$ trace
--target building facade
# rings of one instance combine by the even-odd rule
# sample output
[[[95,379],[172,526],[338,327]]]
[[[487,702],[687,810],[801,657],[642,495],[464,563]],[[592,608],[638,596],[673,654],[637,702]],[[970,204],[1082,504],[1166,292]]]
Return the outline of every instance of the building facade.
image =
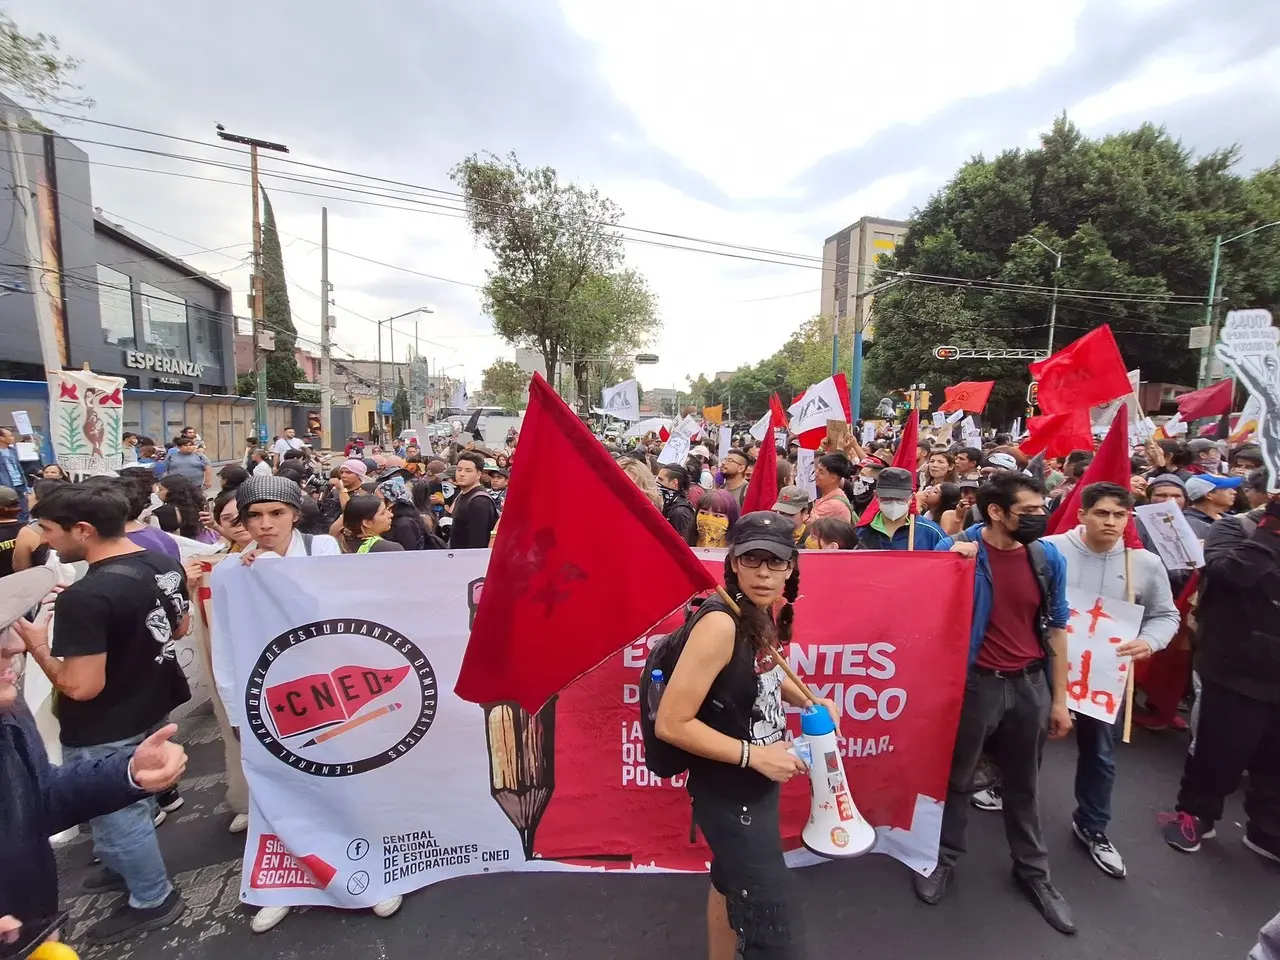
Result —
[[[823,251],[822,286],[820,296],[820,315],[837,321],[842,344],[851,343],[858,294],[872,285],[878,259],[892,252],[907,232],[907,222],[873,217],[864,217],[825,240]],[[873,338],[873,327],[868,321],[864,326],[864,338]],[[864,317],[869,319],[871,303],[863,303]]]

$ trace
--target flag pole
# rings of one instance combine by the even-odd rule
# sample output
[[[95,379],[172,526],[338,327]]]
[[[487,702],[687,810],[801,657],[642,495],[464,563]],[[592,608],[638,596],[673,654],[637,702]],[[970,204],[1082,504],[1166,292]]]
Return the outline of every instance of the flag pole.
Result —
[[[1126,675],[1125,696],[1125,715],[1122,740],[1126,744],[1130,742],[1132,722],[1134,694],[1134,662],[1131,657]],[[1135,601],[1135,596],[1132,577],[1132,548],[1125,547],[1125,569],[1127,601],[1132,605]]]
[[[915,516],[909,516],[908,520],[909,528],[908,545],[907,549],[909,552],[915,549]]]
[[[814,704],[818,704],[818,698],[808,686],[795,672],[777,648],[770,646],[770,652],[775,662],[781,667],[788,678],[798,687],[802,694]],[[741,611],[739,606],[729,595],[722,585],[717,584],[716,592],[719,596],[734,613],[740,615]]]

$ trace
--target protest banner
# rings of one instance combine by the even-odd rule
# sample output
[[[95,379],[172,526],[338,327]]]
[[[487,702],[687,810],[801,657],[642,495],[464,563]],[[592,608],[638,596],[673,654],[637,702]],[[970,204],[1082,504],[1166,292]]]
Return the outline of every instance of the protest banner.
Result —
[[[15,410],[12,414],[13,422],[17,433],[21,436],[30,436],[34,434],[34,430],[27,410]]]
[[[732,447],[732,428],[727,425],[721,425],[718,429],[718,437],[717,454],[719,458],[723,458]]]
[[[79,371],[66,370],[48,373],[51,413],[50,433],[56,461],[73,476],[112,475],[123,466],[122,426],[124,378],[97,375],[86,368]]]
[[[592,412],[624,420],[637,421],[641,419],[637,380],[630,379],[611,386],[602,387],[602,406]]]
[[[240,894],[246,904],[362,907],[453,877],[496,871],[594,870],[703,872],[710,856],[704,844],[688,842],[689,801],[681,775],[664,782],[645,767],[637,704],[640,671],[651,642],[680,623],[680,612],[603,662],[532,713],[511,702],[471,704],[452,694],[483,585],[489,550],[387,554],[218,565],[212,576],[213,643],[230,644],[234,697],[252,803]],[[880,837],[875,848],[926,874],[936,861],[954,731],[963,693],[974,567],[949,554],[814,553],[801,554],[802,595],[796,602],[796,637],[786,657],[818,694],[841,705],[841,746],[855,802]],[[818,862],[799,843],[810,805],[807,778],[796,778],[782,794],[782,840],[791,864]],[[926,580],[932,589],[908,602],[883,604],[904,583]],[[698,558],[718,578],[724,551],[698,550]],[[856,597],[879,600],[879,616],[866,621]],[[798,713],[788,710],[791,733],[798,732]]]
[[[850,434],[850,426],[845,420],[827,420],[826,452],[844,451],[846,440]]]
[[[1280,331],[1273,325],[1271,314],[1265,309],[1229,311],[1216,348],[1217,357],[1232,370],[1234,376],[1244,383],[1257,407],[1257,439],[1269,473],[1269,492],[1280,493],[1280,346]]]
[[[1134,604],[1069,587],[1067,593],[1071,610],[1068,626],[1068,666],[1067,705],[1070,710],[1106,722],[1115,722],[1124,701],[1127,676],[1130,669],[1130,659],[1117,657],[1115,651],[1119,645],[1137,638],[1142,623],[1143,607]]]
[[[809,387],[786,411],[790,418],[790,431],[797,436],[801,448],[817,450],[827,434],[827,421],[839,418],[851,423],[849,390],[844,373],[838,373]]]
[[[1186,571],[1204,566],[1203,545],[1192,529],[1178,505],[1171,500],[1135,506],[1135,512],[1138,521],[1146,532],[1168,570]]]
[[[817,500],[817,494],[815,468],[815,451],[799,448],[797,452],[796,467],[796,484],[806,491],[812,500]]]
[[[670,434],[663,448],[659,453],[658,460],[659,464],[674,464],[683,465],[689,454],[693,438],[700,431],[699,422],[690,414],[678,422],[671,428]]]

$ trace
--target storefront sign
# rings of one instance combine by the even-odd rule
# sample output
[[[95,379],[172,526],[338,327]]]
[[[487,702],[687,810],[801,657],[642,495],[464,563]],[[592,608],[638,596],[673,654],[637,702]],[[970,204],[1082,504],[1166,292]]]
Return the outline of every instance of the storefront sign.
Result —
[[[195,362],[143,353],[138,351],[125,351],[125,363],[127,367],[136,369],[154,371],[158,373],[178,374],[195,379],[201,379],[204,375],[204,365]]]

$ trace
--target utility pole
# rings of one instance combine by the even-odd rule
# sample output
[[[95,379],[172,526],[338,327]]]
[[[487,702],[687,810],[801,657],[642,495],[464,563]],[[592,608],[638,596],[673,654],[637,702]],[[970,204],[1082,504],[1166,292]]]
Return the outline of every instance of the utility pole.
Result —
[[[321,429],[323,433],[323,442],[329,450],[335,449],[331,432],[332,424],[331,361],[330,326],[332,319],[330,313],[330,287],[328,271],[328,251],[327,208],[322,207],[321,218],[321,367],[320,375],[321,383]]]
[[[266,353],[261,342],[264,316],[264,286],[262,274],[262,231],[260,209],[259,148],[288,153],[288,147],[281,144],[228,133],[221,124],[216,124],[217,138],[227,141],[249,146],[252,206],[253,272],[250,297],[254,361],[256,376],[255,412],[259,445],[265,445],[268,440]]]
[[[1054,351],[1056,324],[1056,312],[1058,301],[1058,274],[1061,268],[1062,260],[1062,253],[1053,249],[1033,235],[1028,234],[1026,238],[1030,239],[1046,251],[1055,257],[1055,269],[1049,323],[1047,354],[1051,356]]]
[[[1202,348],[1197,387],[1207,386],[1211,365],[1210,360],[1214,345],[1217,339],[1217,315],[1215,300],[1223,239],[1222,235],[1217,235],[1214,244],[1206,309],[1205,325],[1210,326],[1210,335],[1206,346]]]

